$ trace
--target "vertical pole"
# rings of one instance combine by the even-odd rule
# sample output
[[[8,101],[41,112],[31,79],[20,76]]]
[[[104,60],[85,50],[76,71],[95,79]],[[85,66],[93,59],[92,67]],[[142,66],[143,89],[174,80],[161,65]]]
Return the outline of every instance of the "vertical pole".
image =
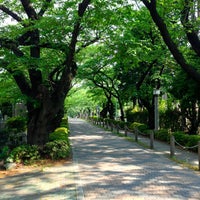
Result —
[[[112,122],[111,125],[111,131],[113,131],[114,126]]]
[[[154,99],[154,129],[156,132],[159,128],[159,104],[158,99],[159,101],[160,90],[155,88],[153,91]]]
[[[150,131],[150,149],[154,149],[154,132],[152,131]]]
[[[117,129],[117,133],[119,133],[119,126],[117,124],[116,129]]]
[[[134,131],[135,133],[135,141],[138,142],[138,129],[136,127]]]
[[[127,138],[127,128],[128,130],[127,126],[124,127],[125,131],[125,135]]]
[[[156,93],[154,96],[154,118],[155,116],[154,123],[154,127],[155,131],[157,131],[159,126],[159,119],[158,104],[158,96]]]
[[[198,155],[199,167],[199,172],[200,170],[200,140],[198,143]]]
[[[170,135],[170,157],[173,157],[175,154],[175,139],[173,135]]]

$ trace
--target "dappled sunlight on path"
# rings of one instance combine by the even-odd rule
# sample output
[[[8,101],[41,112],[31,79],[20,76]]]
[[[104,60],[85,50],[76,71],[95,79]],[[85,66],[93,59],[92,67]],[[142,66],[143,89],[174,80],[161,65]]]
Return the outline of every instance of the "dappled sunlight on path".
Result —
[[[137,199],[152,200],[156,199],[193,200],[200,200],[200,175],[187,169],[184,169],[171,161],[162,155],[160,155],[151,150],[146,149],[133,142],[130,142],[114,135],[107,131],[105,131],[79,119],[71,119],[70,122],[71,135],[70,137],[73,144],[73,152],[74,160],[77,164],[77,177],[79,189],[79,195],[82,199],[89,200],[95,199],[96,200],[133,200]]]
[[[67,163],[62,165],[53,167],[46,167],[41,170],[36,170],[18,174],[0,179],[0,199],[5,200],[59,200],[63,200],[67,199],[74,200],[76,199],[75,194],[75,188],[73,176],[74,167],[71,163]]]

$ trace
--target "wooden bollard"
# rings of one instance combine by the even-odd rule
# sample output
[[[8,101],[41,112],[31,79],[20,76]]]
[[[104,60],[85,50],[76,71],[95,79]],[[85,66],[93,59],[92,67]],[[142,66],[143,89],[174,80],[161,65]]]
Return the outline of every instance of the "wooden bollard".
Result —
[[[125,133],[126,138],[127,136],[127,128],[128,130],[127,126],[124,127],[125,131],[124,129]]]
[[[134,129],[135,137],[135,141],[138,142],[138,129],[136,128]]]
[[[175,154],[175,139],[173,135],[171,133],[170,138],[170,157],[173,157]]]
[[[111,131],[113,131],[114,127],[113,123],[111,123]]]
[[[119,132],[119,126],[117,124],[116,128],[118,134]]]
[[[106,122],[106,129],[108,129],[108,122],[106,120],[105,124]]]
[[[154,149],[154,131],[150,131],[150,149]]]

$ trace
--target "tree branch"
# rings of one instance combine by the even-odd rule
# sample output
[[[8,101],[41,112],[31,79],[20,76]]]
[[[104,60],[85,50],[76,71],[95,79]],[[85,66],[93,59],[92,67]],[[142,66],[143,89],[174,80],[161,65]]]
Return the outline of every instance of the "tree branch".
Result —
[[[0,5],[0,10],[2,10],[2,11],[10,16],[17,21],[20,22],[22,21],[21,17],[20,17],[15,13],[8,8],[3,5]]]
[[[186,33],[188,40],[190,43],[193,49],[200,58],[200,41],[197,33],[195,32],[193,24],[189,21],[189,15],[191,7],[191,1],[185,0],[185,4],[183,9],[181,13],[181,22],[184,27],[186,31]]]
[[[82,45],[81,44],[81,48],[80,46],[76,51],[76,53],[79,53],[82,49],[87,47],[92,44],[96,42],[100,39],[100,36],[98,36],[92,39],[93,40],[88,41]]]
[[[39,17],[43,16],[46,11],[48,8],[50,4],[50,2],[53,0],[46,0],[43,5],[41,9],[38,14]]]
[[[82,3],[79,4],[78,9],[78,16],[79,16],[77,20],[74,25],[74,28],[73,28],[71,40],[69,44],[69,53],[68,53],[66,58],[65,65],[66,66],[64,71],[62,75],[62,77],[60,81],[63,82],[67,81],[66,78],[66,77],[70,70],[73,76],[75,76],[77,70],[77,66],[74,60],[75,52],[77,41],[81,28],[81,20],[84,14],[84,13],[89,5],[90,4],[90,0],[83,0]]]
[[[92,0],[83,0],[82,3],[79,4],[78,13],[79,17],[83,17],[84,14],[87,8],[91,1]]]
[[[8,39],[2,38],[0,38],[0,47],[2,47],[6,48],[10,50],[18,57],[22,57],[24,54],[18,47],[18,43],[14,41]]]
[[[14,79],[22,93],[23,94],[28,95],[30,90],[30,88],[26,78],[23,73],[19,70],[16,70],[8,69],[9,64],[10,64],[9,62],[4,60],[5,59],[1,59],[0,61],[0,65],[2,65],[4,69],[12,75]]]
[[[150,3],[146,0],[142,0],[142,1],[148,9],[151,15],[153,20],[157,26],[165,43],[176,61],[188,75],[196,81],[200,83],[200,74],[194,67],[187,63],[182,53],[181,53],[176,45],[172,39],[166,25],[164,21],[158,13],[156,8],[156,4]]]
[[[33,7],[32,6],[31,2],[28,0],[21,0],[21,2],[26,13],[29,18],[34,20],[38,19],[38,17]]]

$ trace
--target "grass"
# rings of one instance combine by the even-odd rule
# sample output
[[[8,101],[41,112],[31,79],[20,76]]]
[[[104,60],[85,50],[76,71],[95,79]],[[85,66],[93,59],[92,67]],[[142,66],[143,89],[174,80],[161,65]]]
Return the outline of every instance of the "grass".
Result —
[[[188,168],[195,171],[199,171],[199,168],[198,167],[191,164],[183,160],[178,159],[174,156],[172,157],[168,156],[169,159],[179,164],[183,167]]]

